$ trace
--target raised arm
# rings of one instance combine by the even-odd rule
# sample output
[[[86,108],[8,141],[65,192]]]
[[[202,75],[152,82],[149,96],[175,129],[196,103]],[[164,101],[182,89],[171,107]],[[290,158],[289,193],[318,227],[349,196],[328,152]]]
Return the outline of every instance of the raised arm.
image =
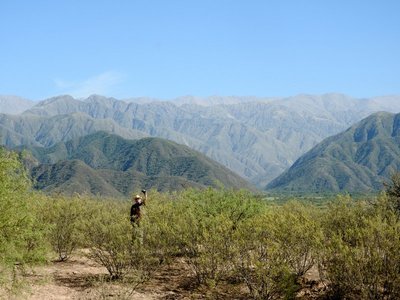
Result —
[[[142,191],[143,195],[144,193],[143,204],[146,205],[147,197],[147,191],[143,189]]]

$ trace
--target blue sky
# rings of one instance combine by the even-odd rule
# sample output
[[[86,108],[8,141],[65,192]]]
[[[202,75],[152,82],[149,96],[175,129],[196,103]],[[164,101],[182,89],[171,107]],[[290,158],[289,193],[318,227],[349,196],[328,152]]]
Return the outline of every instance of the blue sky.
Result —
[[[400,94],[400,1],[380,0],[318,0],[243,1],[239,0],[167,0],[161,1],[78,0],[40,1],[0,0],[0,94],[17,95],[36,100],[62,94],[84,97],[94,93],[121,98],[145,96],[167,99],[185,95],[206,96],[214,95],[229,96],[290,96],[302,93],[317,94],[338,92],[357,97],[369,97],[381,95]]]

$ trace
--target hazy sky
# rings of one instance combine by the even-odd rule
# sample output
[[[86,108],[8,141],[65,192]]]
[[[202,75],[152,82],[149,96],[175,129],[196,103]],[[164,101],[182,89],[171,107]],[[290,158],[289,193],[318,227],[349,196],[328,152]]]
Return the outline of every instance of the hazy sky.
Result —
[[[40,1],[0,0],[0,94],[18,95],[31,99],[40,99],[61,94],[83,97],[95,93],[118,98],[145,96],[161,98],[172,98],[184,95],[289,96],[301,93],[319,94],[338,91],[358,98],[400,93],[400,0],[291,0],[264,1],[240,0],[161,0],[157,1],[81,0]]]

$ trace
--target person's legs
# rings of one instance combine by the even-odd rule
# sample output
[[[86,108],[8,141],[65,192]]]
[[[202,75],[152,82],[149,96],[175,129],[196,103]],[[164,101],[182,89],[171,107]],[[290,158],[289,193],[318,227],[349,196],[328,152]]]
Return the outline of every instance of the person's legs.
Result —
[[[143,243],[144,235],[143,230],[139,225],[138,223],[132,223],[133,230],[132,231],[132,241],[139,241],[142,246]]]

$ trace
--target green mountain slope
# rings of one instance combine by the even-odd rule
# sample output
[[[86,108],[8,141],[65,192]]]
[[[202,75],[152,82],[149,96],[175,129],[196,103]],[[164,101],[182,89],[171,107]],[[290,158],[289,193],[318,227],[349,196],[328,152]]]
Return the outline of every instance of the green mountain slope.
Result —
[[[248,97],[212,97],[208,98],[184,97],[169,101],[162,101],[155,99],[132,99],[125,101],[93,95],[85,99],[75,99],[70,96],[59,96],[42,101],[19,116],[0,115],[0,142],[10,147],[21,145],[49,146],[101,130],[131,139],[151,136],[163,138],[188,146],[204,154],[260,187],[264,186],[293,164],[296,159],[314,146],[324,138],[340,132],[372,113],[383,110],[398,113],[400,109],[400,97],[396,96],[368,99],[356,99],[340,94],[328,94],[319,96],[305,95],[279,99]]]
[[[285,172],[266,186],[267,190],[295,192],[340,192],[345,191],[358,193],[376,191],[382,188],[382,183],[394,172],[400,169],[400,114],[394,114],[381,112],[373,114],[350,128],[344,132],[326,139],[301,157]]]
[[[94,170],[79,160],[73,160],[69,161],[63,161],[50,165],[43,165],[33,168],[32,172],[32,176],[35,180],[35,188],[48,192],[62,193],[71,194],[75,193],[84,194],[82,193],[109,196],[119,196],[122,194],[116,189],[104,178]]]
[[[95,119],[83,113],[75,112],[76,113],[56,115],[49,117],[44,117],[32,114],[14,115],[0,114],[0,143],[9,147],[14,147],[22,145],[33,146],[41,146],[48,147],[60,142],[64,142],[75,138],[94,133],[98,131],[106,131],[129,139],[142,138],[148,135],[136,130],[125,128],[120,126],[110,119]]]
[[[127,140],[115,135],[102,132],[98,132],[90,135],[57,144],[49,148],[37,147],[24,148],[30,151],[40,164],[32,169],[32,175],[36,182],[36,188],[48,191],[59,191],[67,193],[82,192],[105,195],[126,195],[140,188],[155,188],[162,191],[173,190],[178,190],[189,187],[201,187],[222,185],[228,188],[241,188],[254,189],[250,184],[228,169],[186,146],[180,145],[173,142],[157,138],[146,138],[138,140]]]

